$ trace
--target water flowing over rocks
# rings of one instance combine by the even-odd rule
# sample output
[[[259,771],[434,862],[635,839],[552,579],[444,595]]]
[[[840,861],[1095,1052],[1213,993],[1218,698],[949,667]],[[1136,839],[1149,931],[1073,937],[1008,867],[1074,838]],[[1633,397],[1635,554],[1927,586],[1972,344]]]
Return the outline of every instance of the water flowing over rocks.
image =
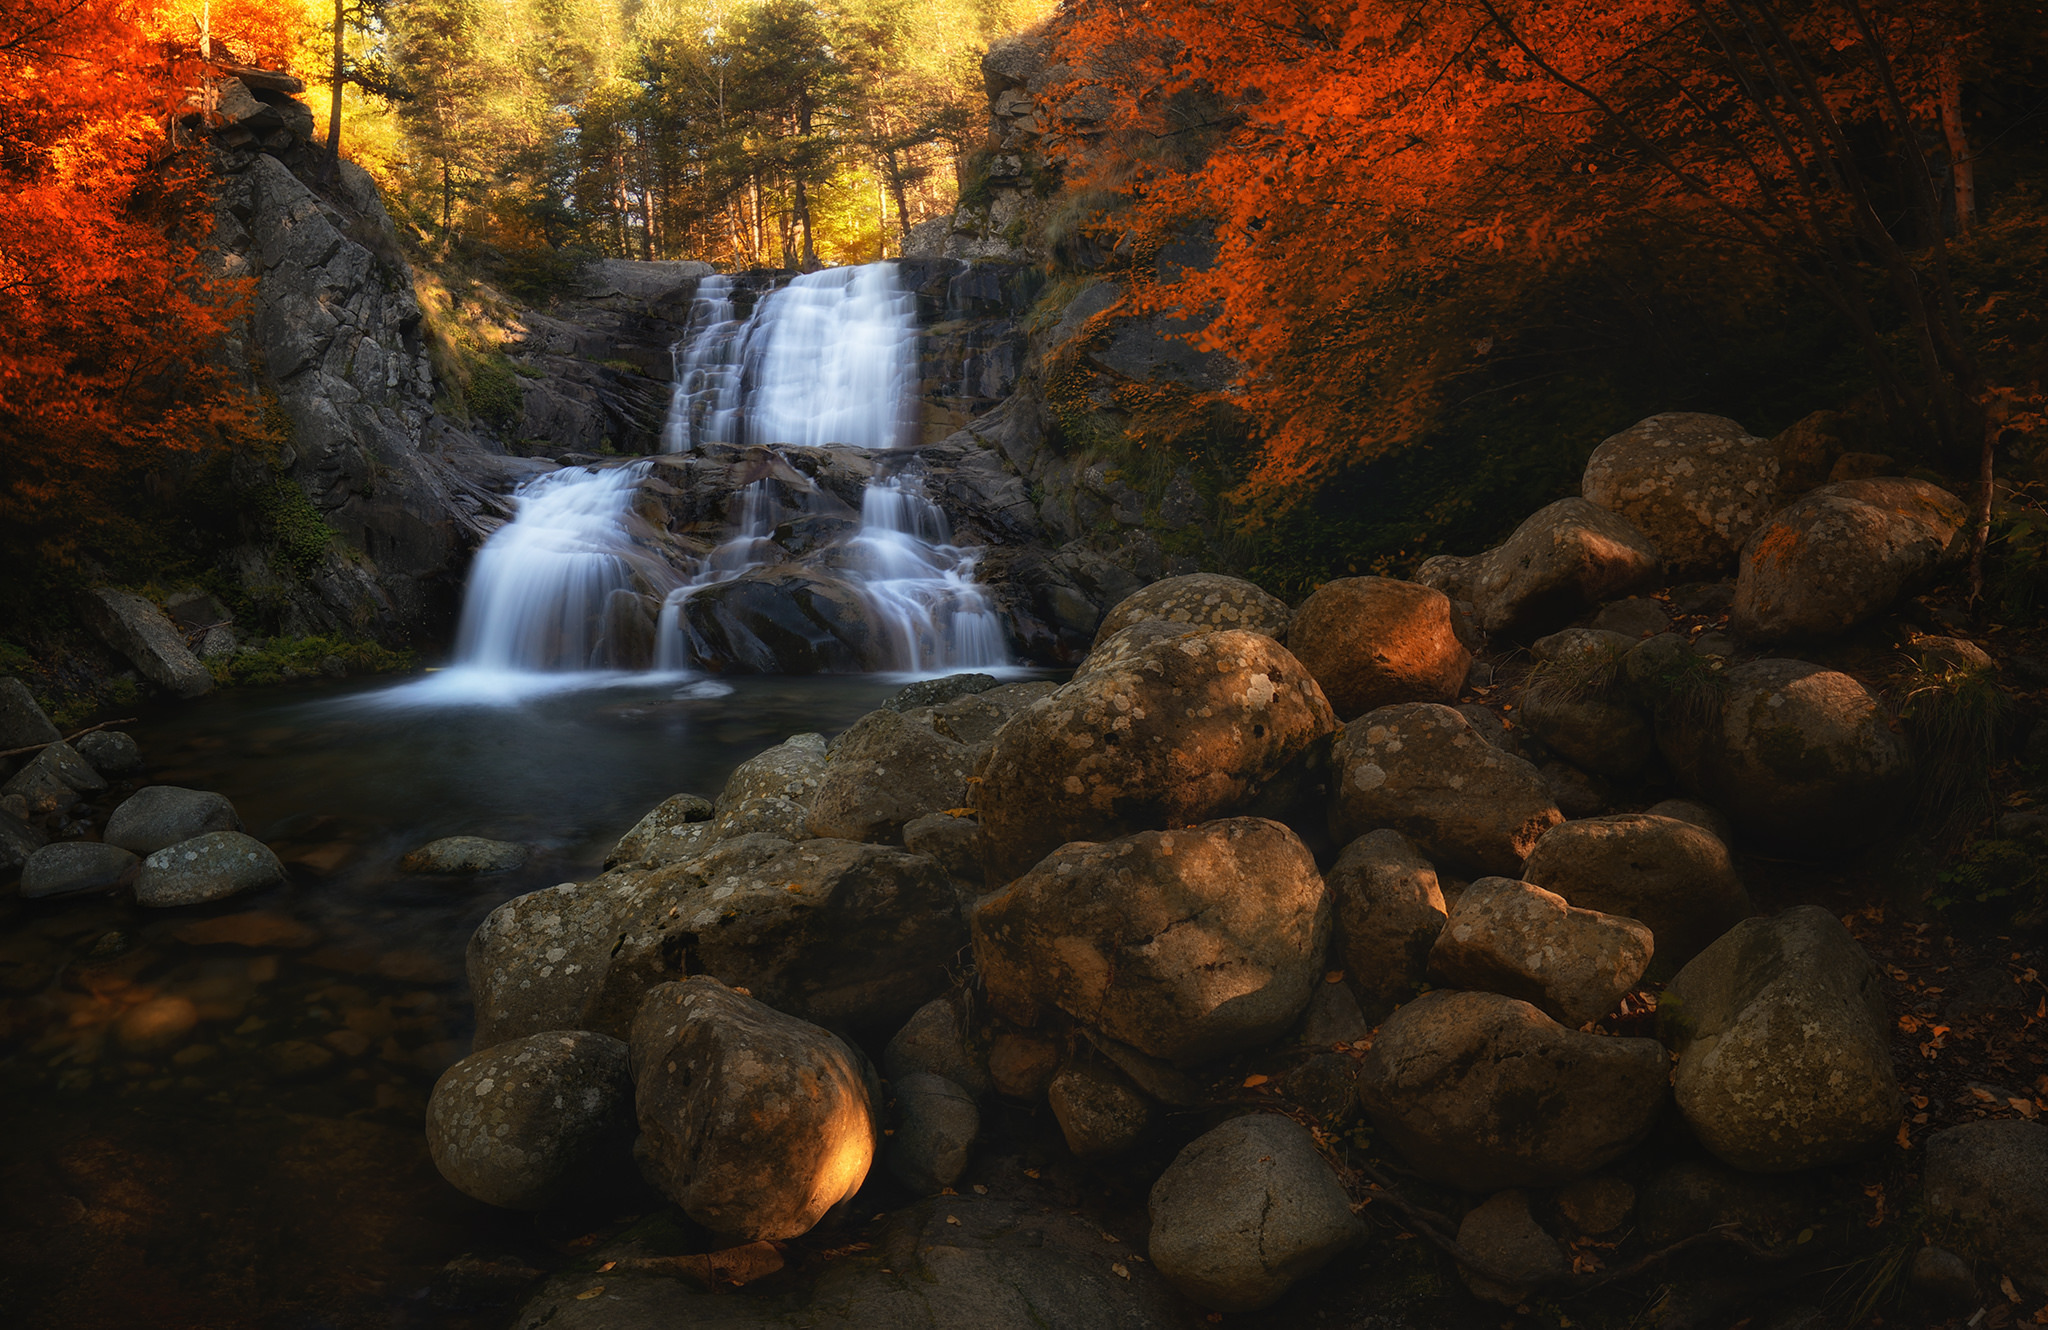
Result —
[[[1726,418],[1694,413],[1665,413],[1648,418],[1604,441],[1587,461],[1581,488],[1586,500],[1626,518],[1652,542],[1672,571],[1724,575],[1748,537],[1771,514],[1778,497],[1779,460],[1771,442],[1751,436],[1737,423]]]
[[[1455,635],[1450,599],[1433,588],[1381,577],[1358,577],[1325,582],[1296,610],[1285,639],[1289,649],[1317,680],[1339,718],[1347,720],[1380,707],[1401,702],[1450,702],[1458,696],[1473,658]]]
[[[607,1036],[577,1031],[550,1031],[495,1045],[460,1061],[438,1079],[427,1108],[427,1134],[436,1167],[451,1184],[478,1201],[514,1210],[540,1210],[581,1192],[589,1195],[616,1181],[630,1144],[633,1097],[626,1044]]]

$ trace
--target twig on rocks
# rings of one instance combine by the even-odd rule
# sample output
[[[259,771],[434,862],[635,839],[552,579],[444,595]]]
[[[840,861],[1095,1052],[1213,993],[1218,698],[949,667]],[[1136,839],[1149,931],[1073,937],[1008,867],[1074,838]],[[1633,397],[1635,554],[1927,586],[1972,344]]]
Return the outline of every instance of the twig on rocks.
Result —
[[[46,742],[8,750],[0,751],[0,758],[6,758],[40,751],[58,742],[68,743],[89,733],[116,725],[135,723],[136,717],[113,719],[80,729],[74,733],[59,740]]]

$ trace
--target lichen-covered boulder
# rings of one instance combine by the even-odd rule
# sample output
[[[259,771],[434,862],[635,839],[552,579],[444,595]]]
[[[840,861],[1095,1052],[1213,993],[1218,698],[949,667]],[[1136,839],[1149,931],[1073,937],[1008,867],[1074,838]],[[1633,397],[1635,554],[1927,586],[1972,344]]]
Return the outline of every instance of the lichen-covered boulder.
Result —
[[[808,808],[823,777],[828,748],[824,736],[814,733],[797,734],[741,763],[733,772],[714,804],[714,817],[722,819],[728,810],[758,798],[785,798]]]
[[[1456,699],[1471,665],[1471,655],[1455,634],[1451,601],[1441,591],[1415,583],[1371,576],[1337,579],[1318,587],[1296,611],[1288,630],[1287,648],[1314,676],[1340,719],[1349,719],[1382,706],[1409,701],[1446,702]]]
[[[1600,816],[1561,823],[1544,834],[1523,867],[1523,880],[1557,893],[1573,905],[1640,920],[1655,934],[1655,952],[1650,973],[1666,978],[1750,913],[1750,902],[1725,843],[1695,823],[1653,813]]]
[[[1139,831],[1189,825],[1241,811],[1336,725],[1328,703],[1309,673],[1273,639],[1235,629],[1181,635],[1150,643],[1117,666],[1090,670],[1013,716],[997,733],[976,796],[987,880],[991,885],[1008,882],[1066,841],[1104,839]]]
[[[621,911],[643,883],[644,873],[617,870],[585,883],[565,883],[510,899],[494,909],[476,929],[467,944],[466,965],[476,1016],[475,1050],[551,1030],[586,1029],[623,1037],[639,1004],[642,988],[626,993],[610,993],[604,983],[619,935],[617,923]]]
[[[1329,896],[1308,849],[1283,825],[1258,818],[1231,818],[1177,831],[1145,832],[1109,842],[1068,844],[1006,887],[981,899],[972,914],[973,954],[993,1007],[1018,1025],[1035,1026],[1054,1009],[1150,1056],[1188,1065],[1276,1039],[1302,1011],[1321,970],[1330,930]]]
[[[1493,745],[1458,710],[1437,704],[1409,703],[1377,709],[1348,723],[1338,736],[1333,751],[1329,822],[1332,839],[1343,844],[1380,827],[1398,830],[1433,861],[1477,873],[1516,877],[1535,840],[1564,817],[1536,768]]]
[[[1556,754],[1581,769],[1608,778],[1627,780],[1638,777],[1658,754],[1651,721],[1627,689],[1624,662],[1637,643],[1621,634],[1589,629],[1567,629],[1538,640],[1530,649],[1537,660],[1518,698],[1517,722]]]
[[[1624,517],[1649,538],[1673,571],[1724,574],[1747,538],[1772,513],[1778,494],[1779,459],[1771,442],[1751,436],[1732,419],[1696,413],[1663,413],[1646,419],[1606,439],[1590,456],[1582,478],[1582,494],[1588,501]]]
[[[1654,1040],[1605,1036],[1566,1029],[1526,1002],[1496,994],[1439,990],[1405,1005],[1383,1024],[1362,1066],[1359,1098],[1382,1134],[1419,1173],[1436,1181],[1480,1193],[1515,1186],[1551,1186],[1591,1172],[1621,1156],[1647,1134],[1667,1096],[1668,1062],[1663,1047]]]
[[[1344,848],[1326,878],[1334,905],[1335,933],[1334,955],[1363,1010],[1378,1016],[1410,998],[1426,978],[1429,953],[1445,923],[1446,904],[1434,866],[1399,832],[1383,828],[1356,839]]]
[[[1522,881],[1491,877],[1476,880],[1456,899],[1428,960],[1432,977],[1448,987],[1496,992],[1528,1001],[1571,1028],[1605,1016],[1640,979],[1653,953],[1652,931],[1634,919],[1570,906],[1564,897]]]
[[[101,730],[82,735],[74,746],[79,755],[100,775],[110,777],[130,774],[143,768],[143,759],[138,745],[131,735],[119,731]]]
[[[1108,1158],[1127,1150],[1140,1139],[1151,1120],[1151,1105],[1144,1096],[1114,1065],[1079,1061],[1061,1068],[1047,1088],[1048,1103],[1070,1151],[1077,1157],[1090,1160]]]
[[[1153,620],[1199,628],[1244,630],[1279,639],[1287,634],[1290,616],[1287,604],[1246,580],[1215,573],[1198,573],[1161,579],[1128,596],[1109,610],[1096,630],[1097,644],[1138,622]]]
[[[1967,507],[1952,494],[1922,480],[1883,478],[1845,481],[1821,487],[1780,512],[1751,536],[1741,553],[1731,624],[1740,635],[1764,642],[1835,636],[1883,611],[1963,553],[1958,537],[1968,521]]]
[[[1270,1305],[1364,1235],[1341,1184],[1321,1157],[1305,1127],[1277,1114],[1255,1113],[1227,1121],[1187,1145],[1155,1183],[1149,1198],[1151,1260],[1169,1281],[1196,1304],[1225,1312],[1251,1311]]]
[[[404,871],[430,875],[468,875],[510,871],[524,865],[528,856],[527,848],[520,844],[472,836],[452,836],[438,839],[405,855],[400,866]]]
[[[672,796],[647,814],[616,843],[605,859],[605,868],[653,868],[688,857],[705,847],[712,833],[711,822],[716,812],[712,802],[698,795],[685,793]]]
[[[1699,794],[1728,813],[1742,832],[1808,854],[1858,844],[1889,826],[1911,792],[1911,756],[1903,739],[1891,729],[1882,703],[1854,678],[1804,661],[1760,660],[1730,669],[1720,678],[1718,715],[1698,736],[1692,755],[1673,764],[1678,770],[1692,769]]]
[[[633,1092],[626,1045],[617,1039],[582,1031],[549,1031],[496,1045],[459,1061],[439,1077],[427,1107],[426,1134],[434,1162],[445,1179],[467,1195],[491,1205],[518,1210],[538,1210],[578,1195],[596,1192],[628,1173],[633,1129]]]
[[[21,867],[20,893],[25,900],[110,890],[132,881],[141,866],[137,856],[117,846],[94,842],[72,841],[45,845],[29,854]]]
[[[799,1236],[859,1190],[875,1157],[880,1137],[871,1095],[871,1074],[857,1052],[833,1035],[704,977],[694,977],[650,991],[633,1023],[630,1046],[643,1169],[651,1180],[694,1221],[715,1232],[742,1239],[782,1240]]]
[[[282,884],[287,879],[282,863],[264,843],[239,831],[214,831],[161,849],[144,858],[134,884],[137,903],[149,907],[169,907],[206,903]]]
[[[159,785],[138,790],[113,811],[102,839],[138,855],[147,855],[163,847],[214,831],[243,831],[243,826],[231,802],[219,793]]]
[[[2034,1294],[2048,1293],[2048,1125],[2026,1119],[1973,1121],[1938,1132],[1927,1139],[1924,1176],[1925,1200],[1931,1216],[1960,1228],[2005,1275]]]
[[[1595,606],[1655,586],[1661,569],[1659,554],[1651,540],[1625,519],[1581,498],[1567,498],[1554,502],[1527,518],[1501,547],[1475,556],[1436,556],[1424,562],[1414,580],[1474,605],[1483,632],[1519,639],[1534,638],[1572,621]]]
[[[1706,1149],[1736,1168],[1765,1173],[1789,1172],[1843,1162],[1875,1151],[1893,1139],[1903,1105],[1891,1060],[1890,1031],[1874,963],[1834,916],[1817,906],[1801,906],[1769,919],[1746,919],[1684,966],[1659,999],[1659,1032],[1679,1057],[1672,1083],[1678,1105]]]
[[[932,707],[903,712],[884,708],[864,715],[834,743],[808,810],[807,830],[813,836],[888,844],[901,843],[906,823],[963,805],[978,749],[939,732],[932,723]]]

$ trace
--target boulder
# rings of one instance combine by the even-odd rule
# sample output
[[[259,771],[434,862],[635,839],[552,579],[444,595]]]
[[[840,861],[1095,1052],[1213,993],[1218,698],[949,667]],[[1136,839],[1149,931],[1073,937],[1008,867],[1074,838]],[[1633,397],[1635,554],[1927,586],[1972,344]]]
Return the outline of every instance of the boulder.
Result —
[[[706,846],[712,833],[711,822],[715,812],[712,802],[697,795],[685,793],[672,796],[647,814],[616,843],[604,861],[604,867],[653,868],[688,857]]]
[[[134,885],[137,903],[154,908],[206,903],[282,884],[286,879],[285,869],[274,853],[260,841],[238,831],[214,831],[155,851],[144,858]]]
[[[1090,670],[1013,716],[995,736],[976,797],[987,881],[1008,883],[1065,841],[1103,839],[1145,830],[1197,823],[1243,810],[1336,726],[1319,687],[1295,659],[1272,639],[1235,629],[1178,635],[1143,646],[1120,665]]]
[[[160,849],[214,831],[240,831],[244,828],[231,803],[221,794],[172,786],[148,786],[136,792],[115,809],[104,831],[104,840],[141,856]]]
[[[868,600],[852,583],[813,574],[793,565],[778,565],[749,571],[696,592],[683,603],[682,619],[692,658],[711,671],[796,674],[902,668],[910,663],[894,660],[892,638],[876,620]]]
[[[980,1113],[971,1093],[941,1076],[914,1071],[893,1082],[897,1122],[885,1152],[886,1167],[899,1182],[917,1195],[931,1195],[953,1186],[965,1171],[968,1157],[980,1129]]]
[[[906,823],[963,805],[976,754],[975,748],[939,733],[931,724],[931,707],[902,712],[885,708],[864,715],[833,744],[808,813],[807,829],[812,836],[888,844],[901,843]]]
[[[1342,844],[1381,827],[1397,829],[1431,860],[1478,873],[1518,876],[1525,856],[1544,832],[1564,818],[1537,769],[1488,742],[1459,711],[1438,704],[1408,703],[1377,709],[1347,724],[1335,742],[1329,824],[1332,838]]]
[[[959,1004],[953,997],[940,997],[921,1006],[887,1044],[883,1056],[883,1071],[893,1083],[918,1072],[937,1075],[977,1095],[986,1093],[993,1087],[987,1067],[971,1046]]]
[[[586,883],[566,883],[513,898],[494,909],[472,934],[467,946],[467,974],[476,1012],[475,1047],[479,1051],[513,1039],[564,1028],[585,1029],[620,1036],[627,1033],[645,984],[622,984],[616,989],[606,984],[613,949],[619,943],[618,918],[644,881],[644,874],[617,871]]]
[[[724,806],[710,826],[710,840],[719,841],[748,836],[767,836],[790,841],[806,838],[809,813],[808,805],[786,797],[773,795],[748,799]]]
[[[925,815],[905,824],[902,831],[903,845],[909,852],[931,858],[952,878],[960,882],[979,884],[982,880],[979,823],[959,809]]]
[[[73,746],[82,758],[103,777],[113,777],[130,774],[141,769],[143,762],[138,744],[130,735],[120,731],[100,730],[82,735]]]
[[[982,898],[972,914],[972,935],[977,967],[995,1011],[1021,1026],[1035,1026],[1055,1009],[1150,1056],[1187,1066],[1278,1038],[1301,1012],[1321,971],[1331,923],[1328,893],[1307,848],[1285,826],[1262,819],[1233,817],[1178,831],[1146,832],[1103,843],[1077,843],[1063,847],[1009,886]]]
[[[1890,727],[1884,705],[1851,676],[1796,660],[1761,660],[1729,669],[1720,677],[1718,715],[1700,732],[1694,752],[1673,761],[1676,770],[1692,769],[1698,793],[1729,814],[1742,832],[1804,854],[1858,846],[1890,829],[1911,792],[1911,759],[1906,743]]]
[[[1216,573],[1196,573],[1159,580],[1130,595],[1110,609],[1096,629],[1097,644],[1136,623],[1151,620],[1211,629],[1239,629],[1281,640],[1288,632],[1290,613],[1285,603],[1248,581]]]
[[[1924,1175],[1925,1199],[1931,1218],[1954,1225],[2014,1283],[2036,1295],[2048,1292],[2048,1125],[2021,1119],[1976,1120],[1935,1133],[1927,1139]]]
[[[67,744],[56,742],[44,746],[0,787],[0,796],[18,799],[32,815],[67,811],[78,803],[82,795],[104,791],[108,784]]]
[[[1451,600],[1440,591],[1411,582],[1369,576],[1340,579],[1323,584],[1301,604],[1288,628],[1287,648],[1316,679],[1339,719],[1347,720],[1385,705],[1403,702],[1451,702],[1459,694],[1473,659],[1453,630]]]
[[[1883,611],[1964,553],[1958,537],[1969,520],[1966,506],[1952,494],[1924,481],[1889,478],[1845,481],[1821,487],[1780,512],[1752,535],[1742,549],[1730,624],[1740,635],[1763,642],[1835,636]]]
[[[4,810],[0,810],[0,882],[22,867],[33,853],[45,843],[41,831]]]
[[[30,899],[112,890],[131,882],[139,870],[140,861],[135,854],[115,846],[92,842],[72,841],[45,845],[31,853],[21,867],[20,895]]]
[[[1130,1080],[1113,1067],[1087,1061],[1068,1064],[1056,1074],[1047,1089],[1048,1102],[1070,1151],[1079,1159],[1090,1160],[1107,1158],[1127,1151],[1141,1137],[1151,1121],[1151,1106]]]
[[[714,804],[714,817],[721,816],[730,808],[751,800],[770,797],[787,798],[807,808],[823,778],[827,756],[827,745],[823,736],[815,733],[797,734],[741,763],[733,772]]]
[[[1405,1005],[1382,1025],[1362,1065],[1359,1098],[1382,1134],[1422,1176],[1478,1193],[1518,1186],[1549,1186],[1591,1173],[1624,1154],[1649,1132],[1666,1099],[1669,1061],[1656,1040],[1612,1037],[1566,1029],[1526,1002],[1491,993],[1435,991]]]
[[[1893,1139],[1903,1105],[1890,1054],[1890,1031],[1874,963],[1834,916],[1817,906],[1800,906],[1772,918],[1744,920],[1687,964],[1669,984],[1659,1004],[1659,1033],[1679,1056],[1672,1082],[1679,1108],[1706,1149],[1738,1169],[1778,1174],[1834,1164],[1875,1152]]]
[[[128,659],[146,678],[179,698],[194,698],[212,690],[212,674],[190,653],[176,627],[155,605],[140,596],[110,588],[96,588],[81,603],[87,625],[112,649]]]
[[[859,1054],[835,1036],[704,977],[694,977],[650,991],[633,1023],[630,1042],[642,1165],[647,1176],[696,1223],[724,1236],[775,1241],[800,1236],[862,1187],[879,1144],[867,1066]]]
[[[1471,1292],[1477,1297],[1511,1307],[1521,1303],[1542,1287],[1567,1279],[1573,1268],[1562,1246],[1536,1222],[1530,1212],[1528,1194],[1516,1189],[1496,1194],[1467,1213],[1457,1229],[1456,1244],[1473,1258],[1474,1265],[1461,1265],[1460,1272]]]
[[[1748,537],[1774,510],[1778,493],[1779,460],[1771,442],[1748,435],[1737,422],[1721,417],[1695,413],[1666,413],[1652,416],[1603,441],[1588,460],[1582,479],[1583,498],[1625,518],[1653,543],[1672,571],[1723,575]]]
[[[1456,900],[1428,959],[1432,978],[1449,987],[1495,992],[1529,1001],[1569,1027],[1577,1027],[1611,1013],[1621,997],[1636,986],[1650,960],[1654,946],[1651,930],[1634,919],[1570,906],[1562,896],[1522,881],[1489,876],[1475,881]]]
[[[13,677],[0,678],[0,751],[4,751],[57,742],[63,737],[41,709],[24,683]]]
[[[431,875],[465,875],[511,871],[526,863],[528,852],[524,845],[471,836],[453,836],[439,839],[409,853],[402,858],[400,866],[406,872]]]
[[[1750,912],[1750,902],[1725,843],[1698,825],[1674,817],[1633,813],[1608,815],[1565,822],[1543,834],[1523,868],[1523,880],[1554,892],[1575,906],[1639,920],[1655,935],[1655,954],[1650,973],[1667,978]]]
[[[1289,1118],[1257,1112],[1225,1122],[1188,1144],[1160,1177],[1151,1191],[1149,1256],[1160,1272],[1192,1302],[1223,1312],[1252,1311],[1275,1303],[1295,1284],[1361,1239],[1364,1230],[1344,1189],[1316,1149],[1307,1129]]]
[[[1333,900],[1335,921],[1335,958],[1364,1010],[1381,1016],[1414,995],[1426,978],[1428,958],[1446,919],[1445,901],[1434,866],[1399,832],[1384,829],[1362,836],[1345,847],[1325,879]]]
[[[1483,632],[1524,640],[1550,632],[1604,602],[1656,586],[1660,570],[1659,554],[1652,541],[1625,519],[1578,497],[1551,503],[1525,520],[1501,547],[1472,557],[1436,556],[1424,562],[1414,580],[1474,605]]]
[[[884,708],[901,712],[947,703],[962,697],[986,693],[1002,686],[996,676],[978,672],[948,674],[938,678],[919,680],[905,686],[882,704]]]
[[[1013,1099],[1034,1100],[1044,1097],[1060,1065],[1060,1050],[1052,1041],[1035,1035],[1006,1031],[995,1036],[990,1043],[987,1062],[991,1083],[997,1093]]]
[[[1635,1210],[1636,1189],[1621,1177],[1602,1175],[1574,1180],[1559,1189],[1553,1200],[1559,1216],[1580,1234],[1595,1235],[1611,1232],[1621,1227]]]
[[[449,1183],[475,1200],[512,1210],[539,1210],[559,1202],[600,1191],[629,1173],[633,1122],[633,1091],[626,1044],[604,1035],[577,1031],[550,1031],[503,1043],[464,1058],[439,1076],[426,1109],[426,1135],[435,1166]]]
[[[1531,646],[1537,660],[1519,696],[1518,723],[1563,759],[1593,774],[1627,781],[1640,775],[1656,757],[1656,740],[1650,720],[1626,691],[1624,662],[1636,642],[1618,634],[1590,629],[1568,629],[1541,639]]]
[[[1644,811],[1652,816],[1671,818],[1688,823],[1707,832],[1731,849],[1734,844],[1734,829],[1726,816],[1705,803],[1690,799],[1674,798],[1660,801]]]

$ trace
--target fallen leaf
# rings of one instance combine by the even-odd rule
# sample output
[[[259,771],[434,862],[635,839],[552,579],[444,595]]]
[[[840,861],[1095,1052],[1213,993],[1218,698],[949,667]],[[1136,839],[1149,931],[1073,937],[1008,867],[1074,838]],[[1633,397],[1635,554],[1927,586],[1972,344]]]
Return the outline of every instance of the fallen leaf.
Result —
[[[1261,1074],[1254,1074],[1247,1077],[1242,1083],[1242,1088],[1253,1088],[1267,1084],[1270,1078],[1265,1075]]]
[[[1346,973],[1342,970],[1333,970],[1325,973],[1323,977],[1325,982],[1334,984],[1342,981]]]
[[[956,1216],[948,1215],[946,1218],[946,1224],[958,1226],[960,1222]]]
[[[1112,1263],[1111,1268],[1112,1272],[1121,1278],[1128,1280],[1131,1276],[1127,1266],[1121,1263]]]
[[[598,1286],[576,1295],[576,1300],[586,1300],[593,1299],[601,1295],[604,1290],[603,1286]]]
[[[2018,1303],[2021,1299],[2009,1276],[2001,1276],[1999,1287],[2011,1303]]]

